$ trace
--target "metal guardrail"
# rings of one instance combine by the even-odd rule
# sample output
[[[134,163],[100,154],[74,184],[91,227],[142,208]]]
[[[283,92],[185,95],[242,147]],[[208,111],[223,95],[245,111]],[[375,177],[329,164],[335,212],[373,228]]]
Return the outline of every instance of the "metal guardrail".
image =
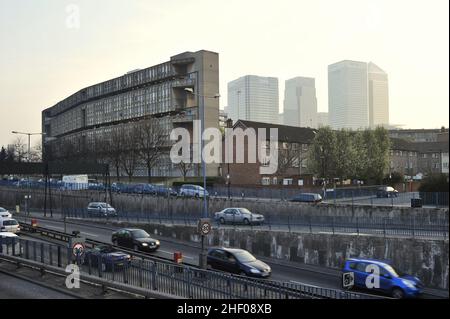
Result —
[[[117,268],[112,263],[110,271],[105,271],[100,260],[94,262],[90,259],[81,266],[82,271],[89,275],[149,290],[155,290],[182,298],[235,299],[306,299],[316,298],[321,299],[379,299],[384,297],[355,293],[333,289],[308,286],[299,284],[279,282],[267,280],[255,280],[240,276],[200,269],[196,267],[176,264],[172,262],[159,260],[150,256],[123,249],[119,247],[114,247],[121,251],[128,252],[134,256],[130,263]],[[7,244],[6,255],[9,251],[13,255],[19,250],[21,257],[30,260],[38,261],[43,264],[53,266],[64,267],[74,261],[81,264],[81,260],[71,255],[72,250],[65,246],[45,243],[40,243],[19,239],[19,249],[14,242],[9,242],[10,249]],[[35,231],[47,235],[53,233],[54,238],[68,239],[71,235],[59,232],[51,231],[38,227]],[[86,239],[86,243],[106,244],[96,241]],[[24,231],[31,230],[25,225]],[[0,247],[4,246],[0,238]]]

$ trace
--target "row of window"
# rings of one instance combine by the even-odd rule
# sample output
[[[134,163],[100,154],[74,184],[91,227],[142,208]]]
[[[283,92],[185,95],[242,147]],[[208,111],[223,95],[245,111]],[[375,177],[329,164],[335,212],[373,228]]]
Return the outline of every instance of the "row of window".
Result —
[[[51,112],[60,113],[74,104],[84,101],[84,100],[111,93],[118,90],[127,88],[175,75],[175,73],[170,62],[167,62],[162,64],[127,74],[121,77],[91,86],[86,89],[76,93],[55,105]]]

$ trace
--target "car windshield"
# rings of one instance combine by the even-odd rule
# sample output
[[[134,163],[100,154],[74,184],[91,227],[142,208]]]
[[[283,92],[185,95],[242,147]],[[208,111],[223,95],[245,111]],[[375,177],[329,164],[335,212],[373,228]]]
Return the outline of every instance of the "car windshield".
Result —
[[[388,265],[386,265],[385,268],[393,277],[398,277],[402,274],[401,273],[399,274],[392,266]]]
[[[241,262],[243,263],[252,262],[256,260],[256,258],[248,252],[246,251],[239,251],[234,253],[235,257]]]
[[[18,222],[15,220],[5,220],[4,222],[3,220],[3,225],[5,226],[9,226],[18,225]]]
[[[111,208],[111,206],[109,204],[103,203],[99,205],[103,208]]]
[[[0,207],[0,212],[6,212],[6,209]]]
[[[149,238],[150,236],[146,231],[142,230],[133,230],[132,232],[132,236],[135,238]]]
[[[241,208],[239,209],[241,213],[246,214],[252,214],[248,209],[244,208]]]

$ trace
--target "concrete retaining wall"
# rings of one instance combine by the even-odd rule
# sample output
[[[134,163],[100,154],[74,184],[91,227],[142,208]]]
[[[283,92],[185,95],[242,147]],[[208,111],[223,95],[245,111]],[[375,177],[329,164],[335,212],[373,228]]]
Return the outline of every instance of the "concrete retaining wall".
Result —
[[[214,230],[207,238],[208,246],[222,246],[243,248],[257,255],[286,260],[307,264],[317,265],[335,268],[341,268],[345,259],[352,257],[360,257],[390,260],[403,271],[417,276],[429,287],[448,289],[449,285],[449,242],[440,240],[424,240],[408,238],[387,238],[372,236],[362,236],[319,234],[297,234],[284,232],[256,231],[241,229],[222,229]],[[150,233],[191,242],[199,242],[200,238],[195,227],[183,226],[170,226],[149,224],[145,225],[140,224],[138,227],[146,229]],[[131,226],[131,224],[123,223],[121,225]]]

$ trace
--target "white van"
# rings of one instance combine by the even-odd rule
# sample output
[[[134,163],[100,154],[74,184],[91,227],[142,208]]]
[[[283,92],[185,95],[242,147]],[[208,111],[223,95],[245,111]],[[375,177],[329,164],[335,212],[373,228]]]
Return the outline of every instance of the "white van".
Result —
[[[20,226],[18,222],[14,219],[10,218],[6,218],[4,219],[0,219],[0,232],[10,232],[15,234],[20,232]]]

